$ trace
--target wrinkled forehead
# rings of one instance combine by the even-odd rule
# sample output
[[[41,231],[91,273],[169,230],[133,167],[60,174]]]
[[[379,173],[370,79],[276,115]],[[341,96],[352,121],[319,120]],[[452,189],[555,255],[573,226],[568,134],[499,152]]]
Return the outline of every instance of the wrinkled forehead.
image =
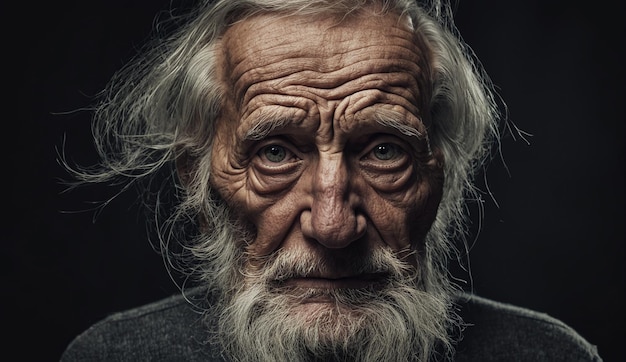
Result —
[[[231,25],[224,34],[223,44],[227,54],[232,54],[236,50],[238,55],[245,58],[253,56],[261,51],[268,52],[272,46],[278,55],[283,46],[291,46],[298,43],[301,47],[300,52],[322,57],[330,51],[335,52],[347,51],[360,43],[363,47],[375,45],[395,37],[411,37],[413,30],[410,18],[392,13],[381,14],[370,11],[362,10],[358,13],[341,16],[334,14],[310,16],[286,15],[267,13],[248,17]],[[236,61],[241,59],[232,59]]]
[[[429,82],[425,57],[426,49],[415,33],[410,18],[393,13],[382,14],[373,9],[365,9],[347,16],[329,15],[307,16],[271,14],[261,14],[248,17],[230,26],[220,41],[221,48],[223,79],[229,87],[241,88],[232,90],[239,95],[242,87],[271,78],[279,78],[300,73],[303,79],[319,83],[320,88],[337,86],[326,81],[342,82],[342,78],[355,78],[359,72],[410,72],[422,86]]]
[[[268,94],[287,96],[298,96],[297,100],[281,98],[284,106],[302,108],[297,102],[308,100],[323,107],[349,98],[355,100],[354,94],[367,89],[379,89],[381,98],[388,93],[400,94],[410,105],[404,108],[416,110],[415,115],[428,125],[429,103],[432,85],[428,62],[428,49],[419,34],[415,33],[408,17],[391,13],[383,14],[366,9],[348,16],[282,16],[274,14],[263,14],[249,17],[232,25],[225,33],[220,44],[220,65],[218,69],[223,86],[229,95],[225,101],[235,113],[242,117],[262,105]]]

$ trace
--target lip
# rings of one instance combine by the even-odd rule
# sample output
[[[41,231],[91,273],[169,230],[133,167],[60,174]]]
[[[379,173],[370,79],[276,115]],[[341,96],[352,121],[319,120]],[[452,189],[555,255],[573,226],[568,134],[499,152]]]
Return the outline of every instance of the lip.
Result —
[[[358,289],[369,288],[385,281],[385,274],[364,274],[352,276],[332,278],[315,276],[299,277],[295,277],[284,280],[281,284],[286,287],[290,287],[312,289],[325,289],[329,290],[334,289]]]

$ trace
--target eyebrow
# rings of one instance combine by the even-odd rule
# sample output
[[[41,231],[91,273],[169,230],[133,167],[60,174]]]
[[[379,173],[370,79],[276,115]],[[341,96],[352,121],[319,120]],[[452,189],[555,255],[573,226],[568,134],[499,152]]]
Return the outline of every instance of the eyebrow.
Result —
[[[245,132],[243,140],[256,141],[261,140],[267,137],[275,130],[285,128],[294,122],[294,118],[278,116],[272,113],[266,113],[256,118],[252,126]],[[386,110],[380,110],[375,112],[373,119],[379,124],[385,127],[397,130],[401,134],[408,137],[419,139],[425,138],[425,134],[413,126],[409,125],[399,120],[405,117],[397,112]]]
[[[374,117],[377,123],[385,127],[389,127],[398,131],[403,135],[409,137],[413,137],[419,139],[424,139],[426,135],[424,132],[421,132],[416,128],[404,122],[401,122],[400,119],[404,119],[404,116],[397,112],[392,111],[388,110],[380,110],[375,112]]]
[[[252,127],[245,132],[243,139],[248,140],[257,141],[265,138],[272,133],[275,129],[285,128],[293,120],[289,118],[280,117],[276,118],[271,115],[265,115],[256,119]]]

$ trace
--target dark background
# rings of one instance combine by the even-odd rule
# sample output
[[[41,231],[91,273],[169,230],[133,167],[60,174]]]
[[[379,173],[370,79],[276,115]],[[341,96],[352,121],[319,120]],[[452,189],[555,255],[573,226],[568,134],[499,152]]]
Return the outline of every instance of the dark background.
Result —
[[[472,288],[480,295],[538,310],[563,320],[596,346],[606,361],[624,360],[624,108],[623,5],[621,1],[576,4],[572,1],[507,1],[462,1],[456,10],[458,26],[483,63],[508,106],[509,119],[532,136],[529,143],[507,137],[503,142],[503,156],[509,172],[497,158],[488,169],[486,180],[500,208],[485,194],[485,213],[480,234],[471,251]],[[183,4],[179,1],[95,1],[25,2],[21,5],[4,5],[3,60],[3,125],[5,218],[1,282],[2,302],[3,351],[10,356],[15,348],[19,360],[56,361],[67,344],[77,334],[111,312],[140,305],[175,291],[158,256],[147,241],[144,218],[133,191],[125,192],[94,219],[95,213],[91,202],[105,200],[117,190],[92,186],[66,193],[57,178],[66,177],[55,159],[64,142],[71,160],[87,165],[95,161],[89,126],[89,112],[81,110],[148,37],[158,13]],[[469,207],[477,216],[476,204]]]

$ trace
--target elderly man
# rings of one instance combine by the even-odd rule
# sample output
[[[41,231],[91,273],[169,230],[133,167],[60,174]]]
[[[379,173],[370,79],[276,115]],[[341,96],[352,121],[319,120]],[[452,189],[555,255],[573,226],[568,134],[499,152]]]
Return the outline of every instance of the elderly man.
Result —
[[[434,2],[422,6],[410,0],[381,1],[343,0],[225,0],[200,5],[176,34],[121,73],[113,82],[95,115],[96,138],[103,157],[102,169],[74,172],[85,181],[110,181],[121,175],[136,181],[174,163],[181,188],[178,206],[160,229],[165,257],[182,256],[197,285],[174,297],[106,318],[75,339],[65,352],[62,360],[171,360],[294,361],[321,360],[366,361],[485,360],[600,360],[595,349],[566,325],[547,316],[462,293],[447,278],[446,263],[455,242],[463,242],[463,195],[471,190],[471,175],[497,136],[497,113],[490,87],[451,24],[448,7]],[[167,253],[174,244],[182,245],[180,253]]]

